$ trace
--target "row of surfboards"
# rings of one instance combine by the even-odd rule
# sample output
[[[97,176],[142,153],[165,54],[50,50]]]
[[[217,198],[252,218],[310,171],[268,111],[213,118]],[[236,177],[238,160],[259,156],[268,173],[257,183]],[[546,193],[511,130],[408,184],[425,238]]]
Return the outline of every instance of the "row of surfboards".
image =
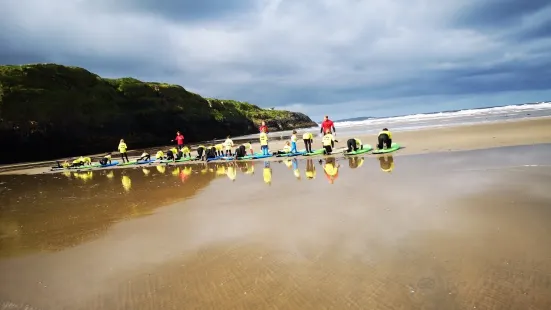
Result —
[[[249,155],[242,157],[236,159],[240,160],[244,160],[259,159],[273,157],[288,157],[303,156],[307,156],[324,155],[324,149],[317,149],[310,153],[305,150],[301,150],[297,152],[273,155],[272,154],[266,155],[261,154],[263,153],[256,153],[252,155]],[[374,151],[372,146],[368,144],[362,146],[362,148],[356,151],[348,152],[342,152],[346,156],[357,155],[367,153],[373,151],[372,154],[381,154],[393,152],[399,149],[400,145],[396,143],[392,143],[392,146],[389,148],[377,150]],[[219,160],[234,160],[237,158],[230,156],[218,156],[218,157],[207,159],[207,162]],[[334,152],[333,154],[341,153],[339,152]]]
[[[185,157],[175,161],[171,160],[156,160],[155,158],[145,161],[139,161],[135,160],[124,163],[120,163],[117,161],[112,161],[110,164],[102,165],[98,163],[76,167],[67,168],[59,167],[52,167],[51,171],[66,170],[79,170],[86,169],[103,168],[115,166],[120,166],[141,165],[155,163],[180,163],[195,160],[195,157]],[[236,160],[250,160],[274,157],[314,156],[324,154],[324,149],[318,149],[308,153],[305,149],[298,152],[273,155],[272,154],[264,155],[261,153],[257,153],[238,158]],[[349,152],[342,152],[346,156],[357,155],[367,153],[373,150],[371,145],[365,144],[360,150]],[[391,148],[376,150],[371,153],[374,154],[381,154],[393,152],[401,148],[399,144],[393,142]],[[236,158],[232,156],[219,156],[217,157],[207,159],[207,162],[221,160],[235,160]],[[335,154],[341,152],[333,152]]]

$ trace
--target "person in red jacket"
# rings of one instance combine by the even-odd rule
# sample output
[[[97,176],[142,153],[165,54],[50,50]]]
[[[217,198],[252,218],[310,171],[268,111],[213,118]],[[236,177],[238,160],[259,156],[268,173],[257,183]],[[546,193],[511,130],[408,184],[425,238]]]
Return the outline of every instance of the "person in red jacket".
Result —
[[[184,136],[178,131],[177,130],[176,136],[174,140],[171,140],[171,142],[177,141],[178,150],[181,150],[183,148],[184,144]]]
[[[265,121],[262,121],[261,126],[259,128],[259,132],[263,132],[268,133],[268,128],[265,123]]]
[[[324,120],[321,125],[321,128],[320,133],[325,135],[327,133],[334,133],[336,132],[333,121],[332,121],[327,117],[329,116],[325,116]]]

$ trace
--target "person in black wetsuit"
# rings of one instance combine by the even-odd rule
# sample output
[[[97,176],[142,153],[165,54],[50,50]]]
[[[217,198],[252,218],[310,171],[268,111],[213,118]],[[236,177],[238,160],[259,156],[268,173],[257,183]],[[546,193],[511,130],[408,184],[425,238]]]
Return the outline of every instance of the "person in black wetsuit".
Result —
[[[383,130],[379,133],[378,138],[378,143],[377,147],[379,150],[383,149],[386,144],[386,148],[391,148],[392,146],[392,134],[387,128],[383,128]]]

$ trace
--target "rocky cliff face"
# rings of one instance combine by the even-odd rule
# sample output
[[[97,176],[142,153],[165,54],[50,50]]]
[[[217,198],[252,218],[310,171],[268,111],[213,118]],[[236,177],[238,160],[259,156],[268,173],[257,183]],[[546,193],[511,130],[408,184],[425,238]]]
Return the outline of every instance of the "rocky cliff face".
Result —
[[[2,144],[0,151],[0,163],[7,163],[50,159],[58,157],[112,151],[116,149],[119,139],[124,138],[132,149],[158,145],[166,145],[179,129],[184,134],[188,143],[257,132],[258,125],[264,120],[272,131],[317,126],[310,118],[303,114],[294,112],[262,109],[252,104],[230,100],[208,99],[187,91],[182,86],[159,83],[143,82],[132,78],[110,79],[102,78],[81,68],[63,66],[54,64],[38,64],[18,66],[0,66],[0,140]]]

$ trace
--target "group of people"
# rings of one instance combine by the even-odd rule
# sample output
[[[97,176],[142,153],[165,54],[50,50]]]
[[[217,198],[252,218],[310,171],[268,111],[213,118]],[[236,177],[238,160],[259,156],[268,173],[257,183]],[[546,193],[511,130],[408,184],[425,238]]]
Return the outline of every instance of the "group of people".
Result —
[[[224,142],[208,146],[200,145],[196,148],[197,156],[192,157],[190,148],[184,145],[184,137],[182,133],[178,131],[175,138],[170,141],[175,142],[177,146],[164,151],[160,150],[156,153],[155,160],[169,160],[176,161],[187,158],[189,159],[206,160],[224,156],[238,158],[247,156],[247,154],[254,155],[252,145],[250,141],[236,146],[229,135]],[[268,143],[268,128],[264,120],[259,128],[260,133],[259,138],[261,151],[261,155],[266,156],[288,153],[298,153],[297,145],[298,139],[296,130],[292,131],[291,139],[285,143],[284,148],[270,154]],[[323,154],[329,155],[332,154],[336,141],[336,131],[334,123],[328,116],[325,116],[320,128],[321,141],[323,149]],[[382,149],[385,147],[390,148],[392,144],[392,133],[385,127],[378,135],[377,149]],[[69,168],[82,166],[91,164],[91,157],[79,157],[71,162],[57,163],[58,167]],[[314,153],[312,146],[314,142],[314,136],[311,132],[307,132],[302,135],[306,153]],[[122,138],[117,147],[123,163],[129,163],[128,152],[128,146]],[[352,138],[347,140],[347,152],[356,151],[363,148],[361,140],[357,138]],[[136,162],[151,161],[151,155],[144,150]],[[99,160],[101,165],[111,164],[113,156],[109,153]]]

